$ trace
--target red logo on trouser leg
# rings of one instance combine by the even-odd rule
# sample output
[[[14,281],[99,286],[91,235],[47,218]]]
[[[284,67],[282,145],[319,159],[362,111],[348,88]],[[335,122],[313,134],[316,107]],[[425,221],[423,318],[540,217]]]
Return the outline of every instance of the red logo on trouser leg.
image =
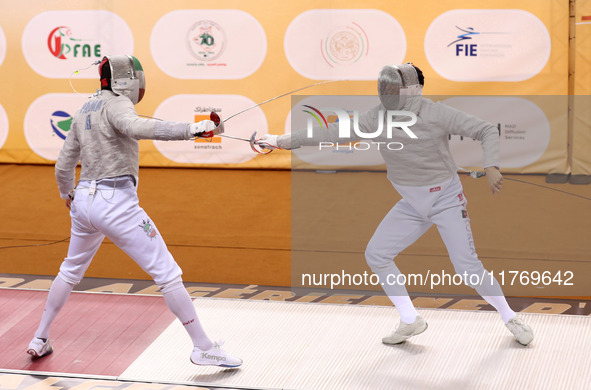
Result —
[[[436,192],[441,190],[441,187],[439,186],[431,188],[430,187],[430,191],[431,193]]]
[[[459,201],[462,202],[464,201],[464,195],[465,194],[461,193],[459,194],[458,195]]]

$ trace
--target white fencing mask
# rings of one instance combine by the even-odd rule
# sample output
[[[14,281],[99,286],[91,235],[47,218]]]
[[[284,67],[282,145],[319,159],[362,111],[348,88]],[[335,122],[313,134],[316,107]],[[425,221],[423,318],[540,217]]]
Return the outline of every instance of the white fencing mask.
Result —
[[[378,76],[378,89],[379,97],[384,107],[390,110],[411,110],[412,107],[416,106],[415,101],[419,101],[422,94],[422,87],[417,70],[411,63],[406,63],[399,65],[387,65],[383,67]]]
[[[111,89],[115,94],[126,96],[132,101],[134,105],[141,101],[145,92],[145,78],[143,69],[140,62],[136,57],[129,55],[118,55],[114,56],[105,56],[99,65],[99,72],[101,79],[101,87],[104,89]]]

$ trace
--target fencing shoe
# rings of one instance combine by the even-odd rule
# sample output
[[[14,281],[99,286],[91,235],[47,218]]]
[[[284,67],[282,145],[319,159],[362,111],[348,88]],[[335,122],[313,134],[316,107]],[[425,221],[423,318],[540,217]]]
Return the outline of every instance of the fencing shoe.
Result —
[[[46,340],[40,338],[34,337],[28,346],[27,353],[37,358],[45,356],[53,352],[53,349],[50,343],[49,339],[44,339]]]
[[[242,359],[232,356],[226,352],[220,347],[224,342],[218,341],[208,350],[202,350],[197,347],[194,348],[190,358],[192,363],[198,365],[216,366],[223,367],[237,367],[241,366],[243,362]]]
[[[506,324],[506,326],[511,332],[519,343],[523,345],[528,345],[532,341],[534,336],[531,328],[530,328],[520,317],[516,316],[509,320]]]
[[[382,341],[385,344],[392,345],[401,343],[407,339],[411,337],[419,334],[423,332],[427,329],[428,325],[421,316],[417,316],[414,322],[410,324],[405,323],[401,320],[399,325],[397,329],[393,331],[391,335],[383,338]]]

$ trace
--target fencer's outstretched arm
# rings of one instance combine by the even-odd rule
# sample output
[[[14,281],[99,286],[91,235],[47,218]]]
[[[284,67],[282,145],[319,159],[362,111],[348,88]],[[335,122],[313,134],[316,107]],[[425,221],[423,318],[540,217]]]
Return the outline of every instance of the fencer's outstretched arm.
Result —
[[[139,117],[131,100],[124,96],[116,96],[110,91],[104,91],[94,100],[90,100],[74,117],[71,129],[67,137],[56,164],[56,178],[61,198],[69,199],[68,195],[75,187],[75,167],[81,159],[85,161],[82,167],[80,179],[90,180],[127,175],[137,177],[138,171],[139,149],[137,140],[142,139],[167,140],[186,140],[194,138],[201,133],[213,130],[216,126],[213,121],[207,120],[195,123],[164,121]],[[84,144],[84,151],[79,145]]]
[[[117,130],[133,139],[174,140],[187,140],[195,137],[190,133],[190,124],[185,122],[161,121],[155,119],[143,118],[139,117],[132,102],[124,96],[117,96],[107,101],[105,105],[105,111],[108,120],[113,127]]]
[[[263,137],[264,141],[276,142],[278,147],[284,149],[296,149],[305,146],[315,146],[322,142],[337,143],[345,143],[358,141],[363,139],[356,134],[353,128],[354,123],[351,119],[349,135],[345,136],[340,135],[339,130],[341,124],[338,122],[328,124],[328,127],[325,129],[318,126],[314,126],[311,133],[306,129],[299,129],[295,130],[290,133],[278,136],[276,139],[273,137],[268,138]],[[360,132],[369,132],[372,127],[372,122],[375,122],[380,105],[362,114],[359,119],[358,123]],[[374,115],[376,118],[371,119]]]
[[[330,142],[334,143],[343,142],[350,142],[354,139],[348,139],[348,140],[339,138],[338,131],[338,123],[331,123],[326,130],[316,125],[313,129],[310,137],[307,129],[303,129],[295,130],[290,133],[281,135],[272,141],[276,142],[278,147],[282,149],[286,149],[290,150],[299,148],[303,146],[310,146],[317,145],[322,142]],[[267,140],[264,136],[263,140]]]

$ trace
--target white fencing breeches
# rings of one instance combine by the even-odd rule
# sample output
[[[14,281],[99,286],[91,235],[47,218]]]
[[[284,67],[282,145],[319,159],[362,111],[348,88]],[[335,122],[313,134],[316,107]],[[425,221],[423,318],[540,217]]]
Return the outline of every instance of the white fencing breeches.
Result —
[[[110,185],[92,182],[81,181],[76,190],[75,198],[72,202],[70,215],[72,222],[70,243],[68,253],[60,268],[60,274],[64,280],[71,284],[79,283],[105,236],[132,258],[141,268],[151,276],[158,285],[162,285],[180,276],[182,271],[168,250],[164,241],[154,223],[139,205],[136,189],[132,181],[118,178],[114,189],[112,180]]]
[[[490,277],[483,279],[485,270],[476,253],[468,215],[466,208],[467,203],[459,177],[455,174],[452,178],[443,183],[427,187],[394,186],[403,197],[389,212],[381,222],[367,246],[365,254],[367,263],[380,278],[382,286],[388,296],[408,296],[405,285],[390,283],[395,279],[385,280],[390,275],[399,275],[400,271],[392,261],[398,254],[413,243],[435,223],[457,274],[469,276],[475,274],[482,283],[478,285],[472,285],[480,295],[503,296],[502,290],[495,279],[492,283]]]

